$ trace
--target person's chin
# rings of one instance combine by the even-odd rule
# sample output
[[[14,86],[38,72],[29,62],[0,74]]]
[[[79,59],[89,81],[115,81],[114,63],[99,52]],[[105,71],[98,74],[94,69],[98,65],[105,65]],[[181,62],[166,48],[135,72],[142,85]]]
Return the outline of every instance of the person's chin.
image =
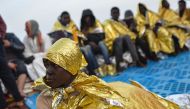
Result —
[[[46,85],[52,88],[55,86],[53,82],[54,81],[49,80],[45,82]]]

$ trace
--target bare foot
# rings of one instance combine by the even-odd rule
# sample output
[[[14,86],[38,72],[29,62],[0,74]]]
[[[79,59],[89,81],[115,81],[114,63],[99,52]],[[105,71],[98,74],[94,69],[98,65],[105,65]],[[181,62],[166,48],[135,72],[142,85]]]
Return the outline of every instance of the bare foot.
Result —
[[[23,91],[19,91],[21,96],[24,97],[26,97],[26,95]]]

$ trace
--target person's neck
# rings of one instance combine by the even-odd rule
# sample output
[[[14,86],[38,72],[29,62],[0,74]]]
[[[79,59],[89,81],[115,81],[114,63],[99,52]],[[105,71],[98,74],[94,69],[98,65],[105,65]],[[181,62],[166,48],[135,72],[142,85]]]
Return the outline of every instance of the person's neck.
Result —
[[[163,7],[163,8],[167,9],[171,9],[168,7]]]
[[[119,22],[119,19],[116,19],[112,18],[112,20]]]
[[[64,23],[61,23],[62,25],[66,27],[68,24]]]

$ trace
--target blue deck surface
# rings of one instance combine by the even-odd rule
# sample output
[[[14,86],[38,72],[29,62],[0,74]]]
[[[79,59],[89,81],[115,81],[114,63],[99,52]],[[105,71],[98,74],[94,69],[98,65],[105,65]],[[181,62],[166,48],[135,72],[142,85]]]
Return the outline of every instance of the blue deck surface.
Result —
[[[155,62],[150,61],[148,62],[148,66],[144,68],[132,67],[125,70],[127,71],[125,71],[119,75],[114,77],[105,77],[104,80],[108,82],[117,81],[121,81],[129,83],[129,79],[137,81],[151,91],[156,93],[164,97],[173,94],[190,93],[190,52],[185,52],[180,54],[179,55],[174,57],[170,57],[166,59]]]
[[[166,59],[155,62],[150,61],[148,62],[148,66],[144,68],[132,67],[130,67],[123,72],[119,75],[114,77],[108,76],[104,78],[103,79],[108,82],[117,81],[121,81],[129,83],[129,79],[137,81],[143,85],[148,89],[151,91],[156,93],[164,97],[173,94],[190,93],[190,52],[185,52],[180,54],[179,55],[174,57],[170,57]],[[31,96],[26,99],[26,104],[32,109],[36,109],[35,102],[38,94],[36,94]]]

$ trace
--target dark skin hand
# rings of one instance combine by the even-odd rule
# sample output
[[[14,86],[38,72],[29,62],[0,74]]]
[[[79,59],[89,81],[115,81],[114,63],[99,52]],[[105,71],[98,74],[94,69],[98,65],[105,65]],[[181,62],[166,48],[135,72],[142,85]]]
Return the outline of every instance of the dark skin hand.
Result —
[[[73,75],[67,71],[63,68],[56,64],[46,59],[43,59],[44,66],[46,67],[46,76],[44,78],[44,82],[49,86],[54,89],[57,88],[62,87],[66,88],[71,84],[74,79],[75,79],[76,75]]]
[[[11,42],[9,40],[5,39],[4,38],[3,43],[5,48],[9,48],[11,46]]]
[[[83,29],[82,32],[86,37],[88,33],[88,28],[87,27]]]

